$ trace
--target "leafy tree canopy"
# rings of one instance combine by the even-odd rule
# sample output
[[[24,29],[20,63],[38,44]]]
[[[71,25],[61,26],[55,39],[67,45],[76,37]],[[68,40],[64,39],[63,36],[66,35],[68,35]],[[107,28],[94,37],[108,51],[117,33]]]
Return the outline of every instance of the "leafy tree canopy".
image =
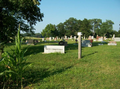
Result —
[[[78,22],[77,19],[76,19],[72,17],[70,18],[64,22],[64,27],[66,31],[66,35],[68,36],[72,35],[76,35],[77,31],[79,30],[78,26]]]
[[[56,29],[55,25],[51,24],[49,24],[44,28],[46,29],[43,29],[42,33],[41,31],[42,36],[47,37],[54,37],[58,35],[58,33]]]
[[[0,0],[0,40],[1,42],[5,42],[5,41],[9,40],[10,37],[14,37],[17,32],[18,25],[20,24],[21,28],[22,31],[29,32],[33,32],[34,28],[33,25],[35,25],[37,21],[42,21],[43,15],[44,14],[40,12],[40,8],[38,6],[40,5],[40,1],[42,0]]]

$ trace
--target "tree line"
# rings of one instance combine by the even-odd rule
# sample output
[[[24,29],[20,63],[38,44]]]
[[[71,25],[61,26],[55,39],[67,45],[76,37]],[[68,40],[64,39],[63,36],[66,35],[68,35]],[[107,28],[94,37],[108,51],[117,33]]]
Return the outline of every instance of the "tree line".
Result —
[[[110,20],[107,20],[104,22],[103,23],[101,19],[86,19],[86,18],[83,20],[77,20],[76,18],[70,17],[69,19],[62,23],[62,22],[56,25],[52,24],[45,25],[47,26],[42,30],[41,34],[43,35],[41,36],[48,37],[53,37],[57,36],[62,37],[66,35],[67,36],[77,36],[77,32],[82,32],[83,36],[87,37],[91,35],[92,36],[96,37],[96,35],[103,36],[105,36],[109,38],[110,37],[114,34],[117,36],[120,36],[120,29],[119,31],[113,30],[113,26],[114,22]]]

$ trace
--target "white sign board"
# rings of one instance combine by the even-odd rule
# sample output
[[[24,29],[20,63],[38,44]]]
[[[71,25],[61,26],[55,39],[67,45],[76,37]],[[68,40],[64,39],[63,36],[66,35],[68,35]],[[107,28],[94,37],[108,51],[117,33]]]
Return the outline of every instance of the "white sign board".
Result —
[[[44,48],[44,53],[65,53],[65,46],[57,45],[45,45]]]

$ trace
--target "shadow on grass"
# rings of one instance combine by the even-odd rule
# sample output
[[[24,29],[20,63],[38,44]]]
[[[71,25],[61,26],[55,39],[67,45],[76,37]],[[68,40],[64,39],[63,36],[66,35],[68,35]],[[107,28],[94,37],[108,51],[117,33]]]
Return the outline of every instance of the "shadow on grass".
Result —
[[[100,46],[97,44],[104,44],[102,45],[107,44],[109,43],[107,42],[102,42],[104,43],[100,42],[93,42],[92,44],[93,48],[95,46]]]
[[[82,56],[83,59],[84,57],[92,55],[98,53],[98,51],[95,51],[95,52]]]
[[[35,46],[29,46],[27,52],[26,51],[25,56],[31,55],[32,54],[36,54],[42,52],[44,52],[44,46],[39,46],[33,45]]]
[[[78,48],[78,44],[72,43],[74,44],[70,44],[68,43],[67,47],[66,45],[66,50],[77,50]],[[92,45],[92,47],[96,46],[100,46],[97,44],[104,44],[102,45],[107,44],[109,43],[107,42],[103,43],[101,42],[93,42]],[[86,48],[84,47],[83,47],[81,48]]]
[[[40,42],[35,45],[30,45],[28,48],[27,53],[26,51],[25,56],[31,55],[32,54],[36,54],[42,52],[44,52],[44,45],[40,45],[42,44],[49,45],[56,45],[56,43],[54,42]],[[24,49],[24,48],[23,47],[23,49]]]
[[[40,82],[41,81],[45,78],[52,76],[56,74],[59,74],[73,67],[74,66],[67,66],[69,67],[60,68],[62,69],[57,69],[54,71],[49,71],[49,68],[33,69],[31,71],[30,69],[26,71],[26,73],[22,76],[25,78],[23,83],[25,88],[29,86],[27,85],[31,85],[37,83],[39,86]]]

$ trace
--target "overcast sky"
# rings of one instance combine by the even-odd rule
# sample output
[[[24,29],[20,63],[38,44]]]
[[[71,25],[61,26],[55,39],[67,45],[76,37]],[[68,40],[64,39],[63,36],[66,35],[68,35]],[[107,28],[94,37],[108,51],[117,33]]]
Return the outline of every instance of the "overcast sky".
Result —
[[[35,31],[36,33],[40,33],[45,27],[46,25],[52,23],[50,24],[54,24],[56,25],[60,23],[60,22],[64,22],[71,17],[73,17],[79,20],[79,19],[82,20],[85,18],[90,19],[99,18],[97,19],[102,19],[103,22],[107,20],[112,20],[114,22],[113,29],[114,30],[118,31],[119,30],[120,18],[120,0],[42,0],[41,3],[40,8],[42,13],[44,13],[44,17],[42,22],[37,22],[36,26],[35,27],[36,30]]]

